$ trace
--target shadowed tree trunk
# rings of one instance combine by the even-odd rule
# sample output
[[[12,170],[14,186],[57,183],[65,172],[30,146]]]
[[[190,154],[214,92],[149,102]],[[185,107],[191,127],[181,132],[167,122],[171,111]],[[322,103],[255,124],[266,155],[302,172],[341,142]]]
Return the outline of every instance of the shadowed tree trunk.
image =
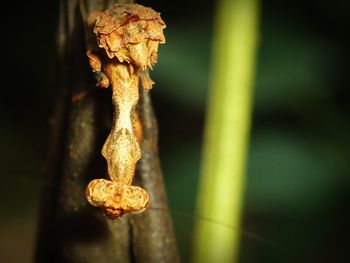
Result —
[[[92,11],[103,11],[118,1],[87,0],[83,1],[73,0],[61,0],[58,33],[58,49],[57,98],[52,123],[47,170],[47,183],[42,194],[42,205],[39,226],[36,255],[36,262],[179,262],[170,216],[167,212],[168,206],[157,151],[157,126],[153,111],[149,94],[140,89],[140,101],[138,108],[143,128],[143,140],[141,145],[142,157],[138,163],[137,172],[134,183],[146,189],[150,196],[151,206],[163,209],[162,211],[149,209],[141,214],[125,216],[118,220],[109,220],[100,209],[91,206],[86,200],[84,192],[88,182],[95,178],[103,178],[106,173],[106,163],[100,152],[111,126],[112,118],[111,90],[97,90],[85,53],[86,48],[93,44],[90,29],[84,27],[88,14]]]

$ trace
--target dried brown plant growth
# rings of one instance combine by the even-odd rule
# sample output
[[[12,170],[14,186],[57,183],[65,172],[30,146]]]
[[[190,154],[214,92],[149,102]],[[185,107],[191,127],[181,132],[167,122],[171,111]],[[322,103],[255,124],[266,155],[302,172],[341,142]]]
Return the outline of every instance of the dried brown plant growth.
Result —
[[[110,218],[118,218],[127,213],[140,213],[148,207],[149,197],[146,191],[139,187],[131,185],[135,172],[136,163],[141,157],[139,141],[142,128],[134,111],[139,99],[139,81],[145,90],[151,90],[153,82],[149,77],[148,71],[157,61],[158,44],[165,42],[163,31],[165,25],[159,14],[150,8],[135,4],[118,4],[97,16],[94,31],[97,37],[98,46],[102,49],[97,52],[87,51],[91,67],[98,77],[98,86],[105,88],[111,85],[113,92],[112,98],[115,110],[113,125],[110,133],[102,149],[102,154],[107,161],[109,180],[101,179],[96,179],[90,182],[86,190],[87,199],[92,205],[101,207]]]

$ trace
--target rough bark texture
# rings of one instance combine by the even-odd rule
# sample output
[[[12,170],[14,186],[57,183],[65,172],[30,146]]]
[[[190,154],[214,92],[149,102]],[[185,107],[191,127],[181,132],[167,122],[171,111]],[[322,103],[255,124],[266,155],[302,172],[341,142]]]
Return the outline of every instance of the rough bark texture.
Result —
[[[158,133],[156,120],[153,111],[150,98],[147,92],[141,91],[141,99],[139,113],[143,127],[143,140],[141,146],[142,156],[138,166],[138,173],[135,179],[135,183],[146,189],[149,194],[151,202],[151,206],[158,209],[149,209],[141,214],[130,217],[132,232],[132,246],[134,253],[137,262],[144,262],[148,263],[155,262],[178,262],[179,260],[177,253],[171,218],[168,212],[168,208],[167,199],[162,176],[158,155],[157,143]]]
[[[143,214],[126,216],[119,220],[108,220],[101,211],[88,204],[84,194],[85,188],[89,181],[95,178],[102,178],[106,173],[106,163],[100,152],[104,141],[108,135],[112,119],[111,94],[109,90],[97,90],[85,54],[91,36],[89,32],[85,32],[83,21],[92,10],[103,10],[111,6],[114,1],[81,1],[80,6],[78,0],[61,0],[58,34],[58,68],[57,99],[53,118],[47,172],[47,183],[42,195],[42,206],[40,218],[36,256],[36,262],[179,262],[170,216],[168,213],[149,210]],[[167,201],[157,153],[157,127],[148,93],[142,92],[142,101],[139,108],[143,126],[142,158],[139,162],[136,184],[142,185],[150,194],[151,206],[167,209]],[[72,100],[79,97],[82,99]]]

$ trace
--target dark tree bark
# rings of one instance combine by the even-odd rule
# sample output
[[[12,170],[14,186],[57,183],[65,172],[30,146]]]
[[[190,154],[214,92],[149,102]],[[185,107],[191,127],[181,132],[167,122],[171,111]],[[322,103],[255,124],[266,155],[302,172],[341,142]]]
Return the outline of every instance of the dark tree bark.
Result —
[[[168,208],[167,199],[162,176],[158,155],[157,143],[158,133],[156,120],[153,111],[149,94],[141,90],[141,99],[139,115],[143,126],[143,140],[141,145],[142,153],[142,157],[138,165],[138,172],[134,182],[147,190],[150,196],[151,204],[156,210],[150,209],[139,215],[130,217],[132,233],[132,245],[135,257],[137,262],[179,262],[176,248],[175,239],[173,234],[171,217],[168,213]]]
[[[81,1],[75,0],[61,0],[58,34],[58,49],[59,71],[57,75],[57,99],[53,118],[47,169],[47,183],[43,192],[36,255],[36,262],[179,262],[170,215],[166,212],[168,207],[157,150],[157,127],[151,104],[149,94],[140,89],[141,100],[138,107],[143,127],[142,157],[139,162],[135,183],[143,187],[149,192],[151,205],[158,208],[164,208],[163,212],[149,210],[139,215],[128,215],[119,220],[110,220],[98,209],[88,204],[84,192],[88,182],[95,178],[102,178],[106,173],[106,163],[100,152],[104,141],[108,135],[112,119],[111,91],[107,90],[97,90],[85,55],[86,47],[90,48],[92,36],[88,28],[84,27],[88,14],[93,10],[103,10],[111,6],[114,1],[90,0]]]

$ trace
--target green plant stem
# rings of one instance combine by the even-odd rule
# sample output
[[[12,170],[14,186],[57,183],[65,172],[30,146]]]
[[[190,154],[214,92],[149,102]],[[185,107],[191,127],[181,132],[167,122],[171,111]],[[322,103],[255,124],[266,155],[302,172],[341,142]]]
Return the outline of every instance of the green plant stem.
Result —
[[[194,237],[193,262],[230,262],[234,262],[238,259],[240,222],[244,188],[245,165],[250,125],[252,102],[252,88],[254,76],[258,28],[259,0],[223,0],[219,2],[216,19],[212,75],[207,113],[202,170],[199,189],[197,211],[198,215],[222,221],[223,223],[231,225],[237,230],[230,231],[226,228],[211,224],[202,220],[196,221]]]

